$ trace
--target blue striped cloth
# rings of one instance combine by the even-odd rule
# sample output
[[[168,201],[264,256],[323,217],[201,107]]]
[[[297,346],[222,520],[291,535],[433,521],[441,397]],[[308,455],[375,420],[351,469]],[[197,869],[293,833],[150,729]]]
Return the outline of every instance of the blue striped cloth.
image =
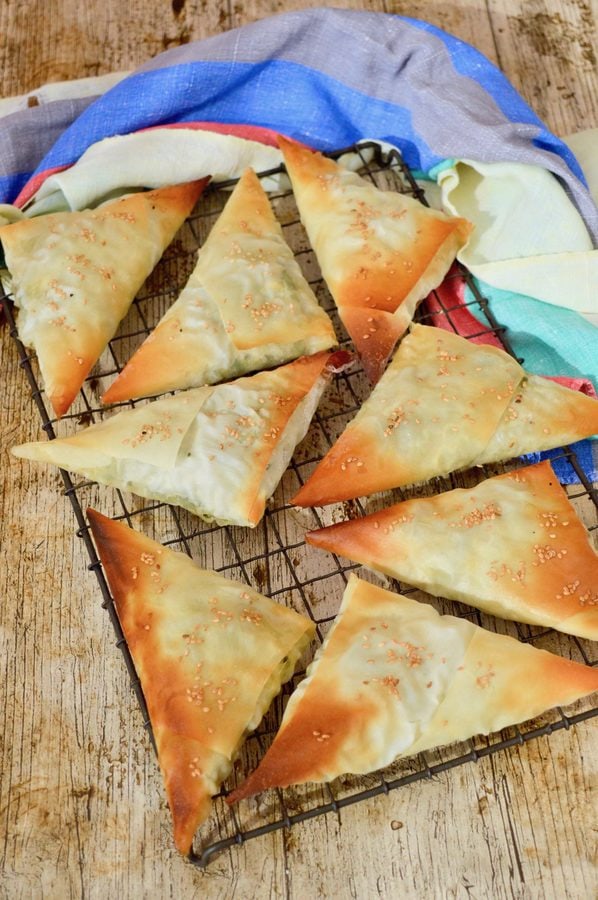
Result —
[[[448,158],[471,158],[486,161],[515,161],[543,166],[563,180],[591,231],[598,237],[598,213],[586,190],[580,168],[567,146],[549,131],[496,67],[471,46],[424,22],[393,15],[329,9],[316,9],[283,14],[160,54],[95,101],[62,101],[14,113],[0,133],[0,200],[11,203],[30,175],[74,163],[86,148],[100,139],[153,126],[198,121],[248,124],[271,128],[320,149],[341,148],[365,137],[389,141],[399,147],[409,167],[426,171]]]

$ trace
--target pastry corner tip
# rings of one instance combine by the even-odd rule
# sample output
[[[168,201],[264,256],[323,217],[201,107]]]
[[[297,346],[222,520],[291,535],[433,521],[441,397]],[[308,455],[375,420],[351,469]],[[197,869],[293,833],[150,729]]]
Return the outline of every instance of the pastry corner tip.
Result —
[[[262,784],[262,780],[260,774],[260,767],[258,766],[245,780],[225,797],[225,801],[228,806],[232,806],[261,792],[268,789],[271,786],[267,784]]]
[[[129,392],[123,390],[120,384],[120,374],[101,396],[100,399],[102,406],[109,406],[119,402],[125,401],[134,398],[128,396]]]
[[[58,395],[54,394],[48,394],[48,399],[51,407],[57,419],[61,419],[68,411],[76,396],[77,391],[70,395],[66,395],[62,393]]]
[[[322,549],[327,549],[327,545],[326,536],[329,531],[329,527],[323,527],[305,532],[305,540],[307,544]]]
[[[296,142],[294,141],[286,135],[282,134],[281,132],[277,132],[276,136],[276,140],[278,145],[281,150],[295,146]]]
[[[328,467],[324,467],[324,471],[320,471],[321,464],[326,462],[326,457],[290,500],[290,505],[303,508],[310,507],[320,507],[350,499],[355,495],[349,490],[350,496],[345,496],[347,492],[340,489],[340,485],[335,474],[335,470],[332,465],[327,472]]]
[[[119,526],[114,520],[91,507],[86,508],[86,514],[94,540],[99,544],[104,543],[108,540],[110,536]]]
[[[315,505],[312,501],[310,494],[309,481],[300,487],[296,494],[289,501],[290,506],[300,507],[303,508]]]

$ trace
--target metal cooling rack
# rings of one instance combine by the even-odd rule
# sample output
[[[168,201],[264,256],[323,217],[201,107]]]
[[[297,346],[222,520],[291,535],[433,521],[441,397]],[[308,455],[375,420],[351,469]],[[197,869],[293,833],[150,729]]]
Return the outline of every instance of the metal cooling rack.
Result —
[[[373,574],[305,545],[305,531],[345,518],[372,511],[380,501],[351,501],[319,511],[294,509],[288,502],[358,409],[370,390],[362,370],[357,367],[338,375],[320,405],[306,439],[302,442],[256,530],[208,525],[180,508],[150,501],[86,481],[76,482],[63,470],[64,493],[69,499],[84,543],[115,633],[150,737],[151,727],[143,694],[89,530],[83,510],[90,506],[143,531],[173,549],[183,550],[203,566],[245,582],[310,617],[316,625],[317,639],[321,643],[333,620],[351,570],[375,582]],[[345,776],[328,785],[311,785],[272,791],[230,809],[224,801],[226,789],[215,798],[212,819],[201,828],[190,860],[203,868],[218,851],[329,812],[339,816],[343,808],[540,737],[598,716],[598,707],[581,700],[566,714],[559,708],[528,724],[396,762],[383,771],[366,776]],[[208,190],[150,278],[68,414],[59,421],[49,415],[35,359],[19,341],[10,296],[2,297],[3,308],[44,430],[50,439],[105,416],[98,398],[183,287],[193,267],[195,254],[225,204],[228,184]],[[483,626],[591,665],[598,664],[591,643],[550,630],[499,620],[455,602],[434,598],[387,579],[393,588],[431,602],[441,611],[468,618]],[[317,297],[333,319],[342,347],[349,343],[307,240],[290,191],[280,190],[269,195],[286,237]],[[426,203],[425,195],[396,151],[384,154],[377,145],[367,143],[348,149],[360,158],[362,173],[380,187],[409,194]],[[277,730],[286,699],[301,676],[300,672],[282,691],[256,732],[247,739],[227,783],[230,787],[255,767]],[[590,532],[598,530],[598,493],[586,478],[573,448],[563,448],[559,456],[579,481],[565,488],[573,504],[591,514]],[[467,336],[472,339],[491,333],[498,336],[507,351],[513,353],[505,334],[467,272],[457,268],[448,277],[464,279],[472,292],[468,306],[476,323]],[[463,307],[446,303],[441,292],[435,292],[416,314],[419,321],[436,322],[441,315],[455,332]],[[510,467],[496,466],[433,481],[430,493],[470,484]],[[410,497],[410,491],[395,491],[383,496],[383,505]]]

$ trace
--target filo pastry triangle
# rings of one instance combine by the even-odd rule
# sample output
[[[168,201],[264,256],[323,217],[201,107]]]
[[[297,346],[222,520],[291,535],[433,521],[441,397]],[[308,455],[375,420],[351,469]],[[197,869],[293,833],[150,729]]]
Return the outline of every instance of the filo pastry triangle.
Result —
[[[501,617],[548,627],[598,641],[598,558],[588,534],[547,461],[488,479],[473,488],[453,490],[430,497],[407,500],[370,515],[317,530],[306,535],[308,543],[343,556],[434,594],[463,602]]]
[[[20,340],[36,352],[46,393],[56,415],[61,417],[68,410],[86,377],[116,331],[137,293],[195,204],[207,180],[203,180],[129,195],[91,210],[55,213],[21,221],[0,228],[0,240],[3,246],[14,300],[19,310],[17,323]]]
[[[519,363],[499,348],[471,342],[449,331],[416,324],[403,339],[389,367],[359,411],[291,502],[301,506],[323,505],[397,487],[424,482],[436,476],[444,476],[453,471],[557,447],[598,433],[598,400],[539,376],[526,373]]]
[[[501,729],[537,716],[553,706],[568,704],[598,689],[598,670],[562,658],[509,637],[489,632],[464,619],[439,615],[432,606],[392,593],[351,575],[338,616],[328,636],[287,705],[278,734],[257,769],[226,799],[231,803],[271,787],[311,782],[327,782],[345,773],[364,774],[383,768],[398,758]]]
[[[337,342],[332,323],[317,301],[283,236],[266,195],[254,171],[247,168],[199,252],[196,266],[182,292],[104,395],[103,402],[108,403],[226,380],[246,373],[271,367],[303,355],[309,355],[331,347]]]
[[[304,436],[332,369],[334,359],[347,354],[324,353],[304,357],[282,367],[213,387],[197,388],[122,411],[69,437],[17,446],[11,451],[19,457],[52,463],[93,480],[132,492],[141,496],[182,506],[208,521],[254,527],[262,517],[266,501],[274,491],[287,466],[297,444]]]
[[[118,615],[146,701],[173,822],[176,847],[183,855],[189,852],[196,829],[210,814],[212,798],[230,771],[234,757],[245,736],[256,727],[283,683],[291,677],[297,662],[313,635],[314,627],[308,619],[241,584],[199,567],[187,556],[164,547],[128,527],[88,509],[93,535],[115,602]]]
[[[374,384],[379,379],[398,339],[406,330],[420,301],[443,280],[461,247],[465,244],[472,227],[467,221],[430,209],[411,197],[394,191],[385,191],[330,159],[280,136],[279,141],[299,211],[325,280],[338,308],[339,314],[361,359],[367,375]]]

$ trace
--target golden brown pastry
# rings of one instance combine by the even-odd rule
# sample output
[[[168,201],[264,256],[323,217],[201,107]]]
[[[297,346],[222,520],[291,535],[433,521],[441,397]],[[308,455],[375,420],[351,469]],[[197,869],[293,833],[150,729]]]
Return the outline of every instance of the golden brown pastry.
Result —
[[[347,354],[323,352],[314,356],[302,358],[279,368],[213,387],[197,388],[122,411],[69,437],[26,444],[13,448],[14,455],[33,460],[49,462],[103,484],[107,484],[153,499],[182,506],[208,521],[214,520],[221,524],[255,526],[263,515],[266,501],[273,493],[288,464],[296,446],[305,434],[336,360]]]
[[[438,614],[431,606],[382,589],[351,575],[338,617],[302,681],[289,700],[279,732],[257,769],[227,799],[232,803],[266,789],[307,782],[327,782],[345,773],[368,773],[389,765],[393,760],[480,734],[487,734],[534,717],[552,707],[570,703],[598,689],[598,671],[477,626],[466,620]]]
[[[196,828],[210,815],[212,798],[231,769],[233,759],[246,734],[255,729],[284,682],[292,676],[296,664],[313,635],[314,627],[308,619],[243,585],[201,568],[185,555],[166,548],[143,535],[90,509],[88,515],[95,542],[113,595],[119,619],[140,680],[147,706],[174,826],[175,843],[181,854],[189,853]]]
[[[426,207],[411,197],[392,191],[383,191],[365,179],[323,156],[280,136],[279,141],[302,221],[342,320],[362,361],[367,375],[374,384],[379,379],[398,339],[406,330],[420,301],[441,282],[470,233],[472,225],[466,221]]]
[[[162,393],[169,390],[194,387],[229,379],[251,371],[269,368],[300,356],[313,354],[337,344],[332,322],[319,305],[286,241],[254,170],[246,169],[199,253],[197,264],[183,291],[101,399],[106,403]]]
[[[86,377],[112,337],[135,296],[192,209],[207,181],[203,180],[129,195],[91,210],[56,213],[19,221],[0,228],[0,240],[4,249],[15,304],[19,309],[17,325],[21,341],[36,352],[46,393],[56,415],[60,417],[68,410]]]
[[[550,627],[582,637],[598,640],[598,556],[584,527],[548,462],[544,462],[485,480],[474,488],[453,490],[430,497],[408,500],[376,513],[311,532],[306,537],[308,543],[343,556],[434,594],[458,600],[503,618]]]
[[[473,343],[449,331],[416,324],[403,339],[389,367],[365,403],[292,501],[299,506],[317,506],[421,482],[456,470],[561,446],[598,432],[598,400],[541,377],[528,374],[509,354],[493,346]]]

